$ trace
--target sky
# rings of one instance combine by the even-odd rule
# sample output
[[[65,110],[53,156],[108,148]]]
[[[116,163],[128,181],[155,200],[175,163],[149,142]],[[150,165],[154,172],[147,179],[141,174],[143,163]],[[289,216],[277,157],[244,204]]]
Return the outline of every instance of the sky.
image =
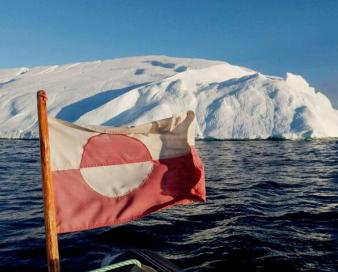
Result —
[[[138,0],[131,1],[125,0],[77,0],[40,1],[34,0],[2,0],[0,7],[0,68],[29,67],[132,56],[149,55],[162,55],[222,60],[238,65],[245,66],[265,74],[284,76],[288,72],[302,75],[310,84],[329,96],[334,105],[338,108],[338,0],[332,0],[245,0],[228,1],[206,0]]]

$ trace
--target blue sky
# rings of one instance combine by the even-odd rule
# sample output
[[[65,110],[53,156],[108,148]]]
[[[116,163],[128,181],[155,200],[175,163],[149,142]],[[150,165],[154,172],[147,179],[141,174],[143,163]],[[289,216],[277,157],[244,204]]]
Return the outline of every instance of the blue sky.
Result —
[[[267,74],[284,76],[287,71],[302,75],[314,86],[320,89],[330,96],[335,105],[338,106],[338,0],[275,0],[265,1],[261,0],[234,1],[198,0],[184,1],[166,0],[120,1],[116,0],[66,1],[27,1],[3,0],[0,7],[0,68],[24,66],[30,67],[39,65],[56,64],[138,55],[161,54],[182,57],[193,57],[224,60],[234,64],[245,66]]]

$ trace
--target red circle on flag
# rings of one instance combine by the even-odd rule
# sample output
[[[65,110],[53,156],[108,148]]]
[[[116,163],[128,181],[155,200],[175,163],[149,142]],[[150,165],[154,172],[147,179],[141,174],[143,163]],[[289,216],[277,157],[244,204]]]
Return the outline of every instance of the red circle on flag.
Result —
[[[147,147],[140,141],[134,138],[125,135],[105,134],[100,134],[90,138],[84,147],[80,167],[81,174],[84,180],[93,190],[102,195],[110,197],[120,197],[129,193],[143,184],[148,179],[152,172],[154,166],[151,155]]]

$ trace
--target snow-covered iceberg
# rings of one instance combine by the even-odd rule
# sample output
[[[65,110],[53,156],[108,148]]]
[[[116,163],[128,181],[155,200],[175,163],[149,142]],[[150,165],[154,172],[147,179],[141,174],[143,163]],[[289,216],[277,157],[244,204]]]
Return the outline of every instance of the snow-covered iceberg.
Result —
[[[163,56],[147,56],[43,67],[8,69],[0,70],[0,138],[37,138],[36,90],[43,89],[47,90],[49,112],[52,116],[73,122],[97,125],[107,125],[112,126],[138,124],[167,117],[175,113],[187,110],[195,110],[198,122],[197,131],[199,138],[231,139],[300,138],[315,138],[338,137],[338,111],[333,108],[327,97],[310,86],[302,77],[288,73],[285,78],[274,77],[261,74],[249,69],[224,62],[195,59],[174,58]]]

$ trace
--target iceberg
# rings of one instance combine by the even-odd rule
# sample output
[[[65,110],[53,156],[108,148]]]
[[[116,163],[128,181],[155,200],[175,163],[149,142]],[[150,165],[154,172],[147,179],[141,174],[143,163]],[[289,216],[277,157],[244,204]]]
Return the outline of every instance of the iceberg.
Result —
[[[54,117],[81,124],[114,126],[127,125],[135,125],[166,118],[175,113],[192,110],[197,114],[197,137],[203,139],[207,138],[218,139],[265,139],[272,138],[295,139],[338,137],[338,111],[334,109],[327,97],[310,86],[301,76],[287,73],[285,78],[264,75],[253,70],[224,62],[199,59],[176,58],[164,56],[143,56],[108,60],[30,68],[0,69],[0,138],[38,138],[36,106],[36,92],[43,88],[48,94],[48,102],[49,114]]]

